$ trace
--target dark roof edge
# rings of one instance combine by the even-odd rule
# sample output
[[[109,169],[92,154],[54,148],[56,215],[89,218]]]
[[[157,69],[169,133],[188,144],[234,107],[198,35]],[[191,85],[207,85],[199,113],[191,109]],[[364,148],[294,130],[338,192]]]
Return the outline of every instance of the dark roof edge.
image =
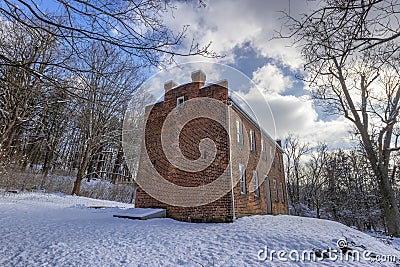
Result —
[[[259,130],[261,134],[267,138],[283,153],[284,153],[284,151],[282,147],[278,144],[276,140],[275,140],[255,121],[254,120],[251,116],[247,114],[247,112],[243,110],[243,108],[230,97],[228,97],[228,102],[232,103],[232,107],[239,113],[250,123],[258,130]]]

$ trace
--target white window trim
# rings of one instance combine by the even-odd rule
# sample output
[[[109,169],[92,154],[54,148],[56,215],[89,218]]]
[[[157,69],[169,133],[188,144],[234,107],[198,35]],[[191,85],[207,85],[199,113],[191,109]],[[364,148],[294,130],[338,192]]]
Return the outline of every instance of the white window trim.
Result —
[[[181,96],[177,98],[176,101],[176,106],[179,107],[177,106],[182,106],[184,104],[185,100],[185,96]],[[181,103],[179,102],[182,101]]]
[[[240,180],[240,186],[241,194],[245,195],[247,190],[246,189],[246,175],[245,166],[241,164],[239,164]]]
[[[270,147],[270,153],[271,163],[273,167],[275,163],[273,149],[271,145]]]
[[[282,203],[285,203],[286,201],[284,193],[283,183],[281,182],[280,184],[281,198]]]
[[[242,145],[244,144],[243,133],[243,125],[242,121],[238,118],[236,120],[236,133],[237,143],[238,143]]]
[[[263,137],[261,140],[261,150],[262,158],[265,162],[267,160],[266,145],[265,139]]]
[[[254,194],[256,197],[260,197],[259,187],[259,183],[258,174],[256,170],[253,171],[254,188]]]
[[[274,198],[275,202],[279,202],[278,189],[278,187],[276,179],[273,180],[274,192]]]
[[[251,151],[255,153],[256,151],[255,133],[253,130],[250,130],[250,147]]]
[[[281,159],[279,155],[277,155],[278,166],[278,170],[281,171],[282,166],[281,165]]]

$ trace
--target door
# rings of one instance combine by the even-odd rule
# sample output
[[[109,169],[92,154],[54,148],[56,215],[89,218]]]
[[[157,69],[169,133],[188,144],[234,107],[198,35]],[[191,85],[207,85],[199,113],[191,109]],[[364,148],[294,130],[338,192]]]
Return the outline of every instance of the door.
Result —
[[[270,181],[268,177],[266,177],[264,182],[265,186],[266,201],[267,213],[268,214],[272,214],[272,205],[271,198],[270,185]]]

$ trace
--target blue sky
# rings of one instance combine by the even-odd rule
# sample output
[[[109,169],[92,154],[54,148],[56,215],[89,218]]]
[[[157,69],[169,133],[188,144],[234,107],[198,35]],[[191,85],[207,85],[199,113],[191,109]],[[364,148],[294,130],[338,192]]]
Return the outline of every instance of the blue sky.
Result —
[[[317,5],[319,1],[295,0],[268,0],[254,0],[250,1],[234,0],[229,1],[219,0],[205,0],[206,7],[199,8],[196,2],[178,1],[174,3],[177,7],[173,12],[173,16],[169,13],[165,14],[164,21],[171,29],[178,31],[185,25],[189,25],[185,44],[182,49],[187,49],[193,38],[201,44],[212,42],[211,49],[225,57],[220,59],[188,58],[176,58],[178,63],[199,60],[214,63],[225,64],[236,69],[253,81],[266,99],[272,111],[276,126],[276,138],[282,139],[290,133],[294,133],[304,140],[313,144],[320,142],[326,142],[331,148],[344,147],[348,146],[350,141],[348,134],[350,129],[349,124],[344,118],[325,115],[311,98],[306,84],[296,78],[296,75],[306,75],[303,71],[303,61],[299,49],[288,40],[274,38],[274,32],[279,30],[282,25],[282,14],[278,11],[288,11],[290,2],[290,13],[295,16],[309,11]],[[256,99],[250,87],[247,91],[231,87],[236,82],[230,82],[230,90],[241,91],[243,99]],[[206,79],[211,82],[213,78],[224,79],[235,79],[235,77],[222,77],[216,74],[219,68],[211,68]],[[256,101],[251,105],[263,105],[263,101]],[[175,75],[171,73],[164,79],[171,78]],[[185,81],[177,77],[177,81]]]

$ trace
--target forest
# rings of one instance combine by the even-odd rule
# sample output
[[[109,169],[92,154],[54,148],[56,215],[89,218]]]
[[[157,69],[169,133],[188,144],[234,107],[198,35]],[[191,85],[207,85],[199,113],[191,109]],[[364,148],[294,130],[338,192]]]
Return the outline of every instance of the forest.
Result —
[[[287,189],[291,205],[291,214],[296,215],[328,219],[341,222],[346,225],[355,227],[363,231],[385,231],[386,228],[381,198],[378,184],[361,148],[331,150],[325,142],[314,146],[300,140],[294,135],[289,135],[285,140],[285,169],[288,185]],[[396,189],[396,196],[399,192],[400,174],[397,168],[400,160],[398,153],[391,164],[391,182]]]
[[[174,61],[174,57],[198,55],[209,57],[217,57],[207,45],[202,46],[194,42],[187,51],[178,50],[187,29],[184,25],[180,32],[173,32],[162,23],[161,15],[174,7],[161,1],[133,1],[115,2],[75,1],[69,3],[59,0],[41,4],[30,1],[3,1],[0,5],[0,150],[0,183],[2,187],[23,190],[42,189],[72,194],[104,197],[104,188],[99,192],[98,186],[89,192],[80,192],[82,180],[90,184],[92,179],[99,181],[108,181],[107,188],[112,188],[114,198],[120,194],[123,201],[131,201],[133,178],[125,163],[121,144],[123,116],[129,102],[152,68],[162,66]]]

